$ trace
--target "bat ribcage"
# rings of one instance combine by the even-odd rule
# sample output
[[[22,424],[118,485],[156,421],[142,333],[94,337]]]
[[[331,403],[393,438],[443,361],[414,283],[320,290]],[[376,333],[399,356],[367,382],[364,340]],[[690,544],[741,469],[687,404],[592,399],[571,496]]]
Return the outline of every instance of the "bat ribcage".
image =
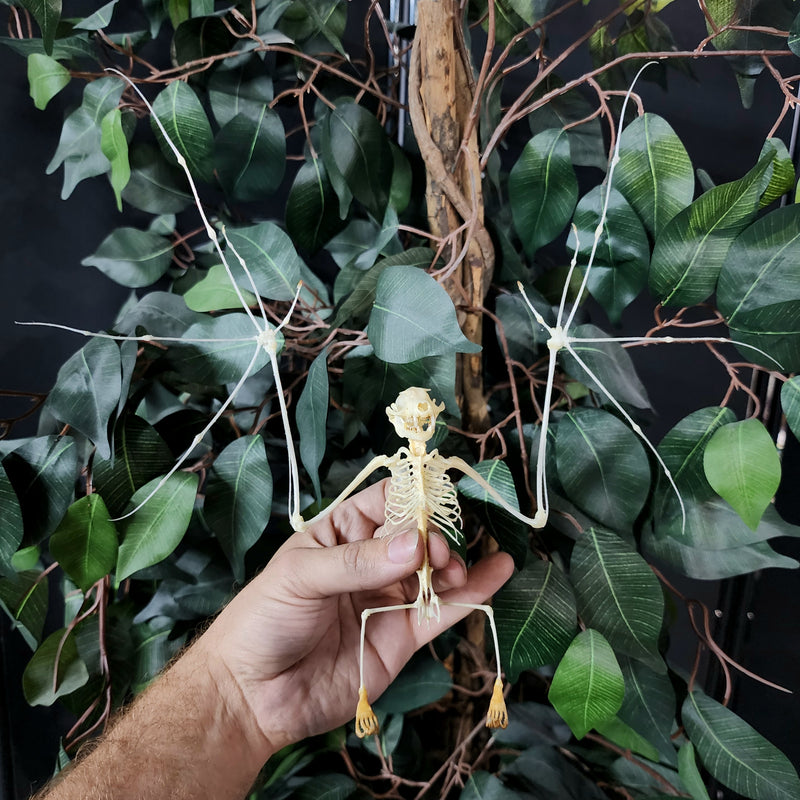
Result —
[[[418,457],[413,456],[406,448],[401,448],[395,461],[390,465],[391,481],[386,503],[386,533],[390,534],[415,525],[428,527],[432,525],[458,543],[461,534],[461,516],[455,488],[447,474],[437,451]]]

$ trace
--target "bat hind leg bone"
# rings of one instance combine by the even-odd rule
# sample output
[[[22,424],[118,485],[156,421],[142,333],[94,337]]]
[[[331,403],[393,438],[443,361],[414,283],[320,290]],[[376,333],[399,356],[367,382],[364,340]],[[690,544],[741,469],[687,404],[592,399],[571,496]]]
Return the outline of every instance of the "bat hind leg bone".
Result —
[[[492,609],[489,605],[440,601],[430,583],[431,568],[427,563],[417,572],[420,582],[420,592],[415,602],[406,604],[364,609],[361,616],[360,653],[359,659],[360,683],[355,720],[355,732],[359,738],[379,733],[379,725],[377,717],[369,703],[364,678],[364,655],[366,623],[368,618],[374,614],[400,610],[418,610],[418,625],[425,617],[430,624],[431,618],[439,619],[440,606],[451,606],[482,611],[487,615],[492,633],[498,671],[495,681],[486,720],[486,726],[490,728],[507,728],[508,716],[503,691],[498,638]]]

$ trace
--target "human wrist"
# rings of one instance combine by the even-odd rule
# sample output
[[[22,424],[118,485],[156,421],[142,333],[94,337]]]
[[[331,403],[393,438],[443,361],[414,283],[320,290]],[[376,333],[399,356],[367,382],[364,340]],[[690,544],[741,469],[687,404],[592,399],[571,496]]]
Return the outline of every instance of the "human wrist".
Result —
[[[216,729],[212,734],[222,748],[238,755],[244,763],[257,773],[266,762],[279,748],[273,744],[262,728],[238,678],[231,669],[224,657],[224,646],[216,635],[216,631],[213,625],[190,649],[186,655],[191,662],[187,665],[192,673],[204,672],[206,677],[201,680],[201,684],[207,682],[206,696],[211,707],[209,716],[215,720]]]

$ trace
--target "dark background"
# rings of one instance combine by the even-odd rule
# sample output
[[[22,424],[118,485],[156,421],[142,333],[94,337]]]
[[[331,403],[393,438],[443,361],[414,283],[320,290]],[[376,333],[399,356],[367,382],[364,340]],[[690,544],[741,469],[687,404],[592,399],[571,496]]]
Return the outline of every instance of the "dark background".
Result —
[[[128,291],[80,263],[120,221],[106,178],[82,182],[67,202],[60,201],[61,171],[47,177],[45,169],[56,147],[64,114],[78,93],[66,91],[55,98],[44,112],[36,111],[28,94],[25,59],[0,45],[0,229],[3,243],[0,259],[0,390],[47,392],[61,363],[85,342],[65,332],[14,326],[14,320],[52,321],[93,329],[108,327]],[[653,84],[639,84],[647,110],[664,115],[684,142],[695,166],[705,169],[717,183],[740,177],[755,161],[782,100],[769,76],[760,77],[752,110],[742,109],[733,73],[719,58],[693,64],[698,82],[671,71],[669,95]],[[722,582],[680,581],[682,590],[716,610],[717,641],[746,668],[789,688],[800,689],[800,638],[795,621],[800,578],[796,571],[768,570],[751,577]],[[5,614],[0,615],[0,798],[24,798],[53,771],[53,757],[65,720],[53,709],[29,709],[21,693],[21,673],[31,653],[18,634],[11,631]],[[655,442],[680,418],[696,408],[720,403],[727,382],[724,372],[702,347],[676,346],[633,350],[632,354],[657,412],[649,433]],[[732,708],[800,765],[800,741],[797,736],[800,699],[777,692],[747,678],[736,677]],[[800,476],[800,449],[791,435],[784,456],[784,482],[777,506],[787,520],[800,523],[797,487]],[[690,669],[696,640],[687,624],[681,625],[670,652],[679,667]],[[642,333],[651,325],[651,305],[646,300],[624,316],[624,334]],[[0,396],[0,417],[11,417],[26,408],[26,400]],[[719,698],[720,677],[713,665],[706,671],[706,689]],[[666,16],[682,46],[694,44],[689,36],[681,43],[679,11]],[[800,542],[795,540],[778,543],[780,551],[800,559]],[[29,435],[36,431],[31,423],[11,435]],[[735,795],[719,789],[712,797],[731,798]],[[789,124],[780,130],[788,144]],[[678,606],[677,613],[685,623],[685,610]]]

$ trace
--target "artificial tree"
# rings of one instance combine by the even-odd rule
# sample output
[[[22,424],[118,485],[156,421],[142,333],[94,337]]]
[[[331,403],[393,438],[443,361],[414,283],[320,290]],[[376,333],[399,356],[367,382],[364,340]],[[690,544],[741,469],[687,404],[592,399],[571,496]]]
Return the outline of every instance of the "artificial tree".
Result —
[[[519,571],[493,602],[510,694],[511,728],[490,738],[481,719],[495,676],[480,617],[420,654],[375,707],[384,728],[378,740],[359,743],[348,728],[292,748],[269,763],[254,796],[274,797],[330,790],[338,796],[706,796],[700,769],[748,798],[796,798],[800,784],[789,761],[725,706],[699,689],[699,662],[685,670],[670,660],[666,600],[681,606],[724,670],[736,669],[668,571],[705,581],[798,564],[769,548],[768,539],[796,533],[770,507],[781,467],[751,375],[780,390],[784,429],[799,430],[797,285],[792,268],[798,228],[792,159],[775,133],[794,107],[795,29],[790,6],[772,2],[689,6],[697,31],[689,46],[675,43],[664,4],[633,2],[594,8],[589,23],[573,2],[417,3],[416,20],[398,20],[380,6],[299,0],[215,7],[213,2],[148,3],[121,24],[114,3],[75,19],[55,1],[10,7],[8,45],[27,58],[31,95],[39,108],[67,86],[82,92],[66,120],[49,171],[63,169],[65,199],[82,180],[105,175],[121,222],[84,262],[132,291],[106,337],[93,337],[63,368],[42,409],[38,436],[3,442],[0,602],[33,651],[22,685],[30,704],[65,703],[78,721],[65,735],[62,760],[106,722],[284,541],[294,506],[318,510],[374,456],[399,446],[382,412],[403,387],[424,386],[446,406],[434,440],[441,453],[467,460],[496,491],[531,517],[549,497],[549,524],[534,531],[506,513],[477,482],[461,479],[466,557],[497,545],[513,554]],[[770,137],[734,180],[715,187],[665,120],[644,108],[638,87],[703,59],[727,59],[746,105],[752,103],[759,73],[779,88]],[[634,298],[646,291],[658,307],[647,341],[663,348],[689,347],[666,338],[701,337],[730,380],[719,405],[693,410],[650,449],[645,442],[650,401],[625,349],[643,340],[617,341],[592,323],[606,315],[615,325]],[[64,627],[43,631],[50,584],[64,597]],[[273,368],[259,338],[285,319]],[[118,70],[150,97],[159,123],[148,127],[146,104],[108,67]],[[619,119],[633,73],[652,59],[632,93],[634,112]],[[299,485],[289,479],[294,438],[304,467]],[[169,142],[184,160],[200,194],[194,198]]]

